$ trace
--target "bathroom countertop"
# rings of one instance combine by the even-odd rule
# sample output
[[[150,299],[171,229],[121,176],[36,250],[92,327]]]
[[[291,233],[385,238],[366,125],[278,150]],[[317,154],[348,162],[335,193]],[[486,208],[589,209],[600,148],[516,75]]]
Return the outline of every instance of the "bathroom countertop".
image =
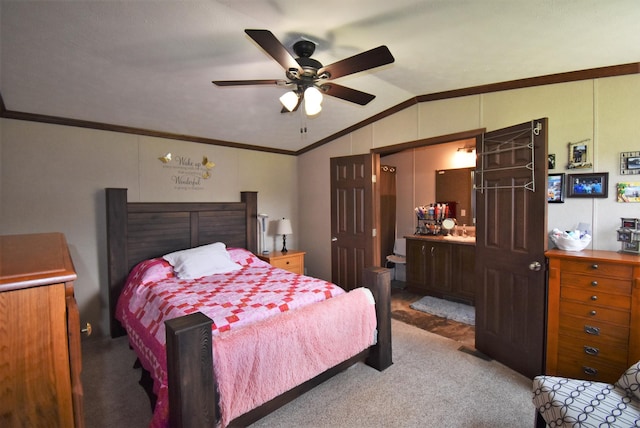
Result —
[[[421,235],[415,234],[413,235],[407,235],[403,237],[406,239],[413,239],[431,241],[452,243],[453,244],[471,245],[475,246],[476,240],[475,236],[470,236],[462,237],[464,236],[438,235]]]

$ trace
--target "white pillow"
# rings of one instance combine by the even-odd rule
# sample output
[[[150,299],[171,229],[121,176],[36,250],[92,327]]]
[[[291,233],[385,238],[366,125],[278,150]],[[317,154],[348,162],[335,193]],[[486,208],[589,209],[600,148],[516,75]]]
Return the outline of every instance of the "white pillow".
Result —
[[[164,255],[163,258],[172,265],[175,273],[181,279],[193,279],[215,274],[232,272],[242,268],[240,265],[232,261],[224,243],[220,242],[215,243],[189,249],[174,252]]]

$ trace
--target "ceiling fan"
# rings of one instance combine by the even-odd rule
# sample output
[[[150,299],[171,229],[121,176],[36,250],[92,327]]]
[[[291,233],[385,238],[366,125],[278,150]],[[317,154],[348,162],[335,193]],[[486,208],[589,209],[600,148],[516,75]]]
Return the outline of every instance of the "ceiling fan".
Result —
[[[365,105],[374,99],[374,95],[333,83],[329,79],[334,79],[394,62],[394,58],[388,48],[384,45],[347,58],[326,66],[311,57],[315,51],[316,45],[310,40],[300,40],[293,45],[293,50],[298,58],[294,58],[275,36],[269,30],[251,29],[246,29],[245,33],[251,38],[285,69],[286,79],[240,80],[212,81],[216,86],[269,85],[293,87],[292,91],[288,92],[280,98],[283,105],[282,112],[296,111],[305,98],[305,110],[310,116],[318,113],[321,109],[322,94],[328,95],[361,105]]]

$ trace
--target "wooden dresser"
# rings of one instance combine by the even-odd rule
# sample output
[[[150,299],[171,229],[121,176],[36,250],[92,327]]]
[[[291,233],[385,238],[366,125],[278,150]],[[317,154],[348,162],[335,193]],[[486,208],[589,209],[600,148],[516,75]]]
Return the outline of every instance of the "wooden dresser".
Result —
[[[5,428],[22,427],[84,427],[82,400],[80,331],[79,314],[74,295],[73,285],[76,275],[64,235],[57,233],[0,236],[0,425]]]
[[[285,253],[278,251],[274,251],[268,254],[257,254],[258,257],[276,267],[284,269],[297,274],[304,274],[304,257],[306,253],[302,251],[290,250]]]
[[[578,252],[570,252],[553,249],[545,253],[549,261],[546,368],[546,374],[614,383],[628,367],[640,360],[640,257],[611,251],[585,250]]]

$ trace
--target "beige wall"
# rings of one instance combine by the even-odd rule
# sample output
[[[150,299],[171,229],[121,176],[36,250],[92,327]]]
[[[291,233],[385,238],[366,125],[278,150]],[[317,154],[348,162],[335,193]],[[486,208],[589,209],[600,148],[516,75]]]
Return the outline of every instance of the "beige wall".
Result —
[[[620,152],[637,151],[640,137],[640,108],[636,105],[640,95],[640,75],[631,75],[506,91],[419,104],[375,123],[313,151],[300,156],[298,174],[301,201],[305,194],[313,195],[313,210],[301,203],[299,214],[303,229],[300,246],[310,252],[306,266],[315,276],[331,279],[328,158],[367,152],[374,148],[480,128],[485,128],[489,131],[543,117],[549,118],[549,153],[555,153],[557,168],[551,172],[609,172],[609,197],[605,199],[586,199],[566,198],[564,204],[548,204],[548,228],[571,229],[580,222],[591,223],[594,233],[592,248],[617,251],[620,247],[616,239],[616,230],[620,225],[620,217],[640,218],[640,204],[616,203],[615,186],[618,181],[640,181],[640,176],[622,176],[619,172]],[[593,169],[568,170],[568,143],[577,142],[588,138],[592,154]],[[420,177],[422,162],[414,158],[395,165],[401,168],[415,168],[416,174],[413,178],[403,177],[398,183],[398,188],[413,190],[417,181],[427,182]],[[413,192],[399,195],[398,205],[403,204],[410,209],[421,202]],[[409,231],[411,222],[400,220],[398,233]],[[313,165],[326,171],[325,178],[316,169],[310,177],[307,172]],[[406,213],[398,213],[399,218],[405,218]],[[425,176],[433,176],[429,170]]]
[[[297,157],[118,133],[21,121],[2,119],[0,123],[0,192],[2,196],[0,212],[0,234],[36,233],[57,231],[65,233],[78,275],[75,291],[83,322],[91,322],[97,335],[108,331],[107,292],[105,187],[128,188],[129,200],[138,202],[163,201],[238,201],[242,190],[258,191],[258,211],[269,214],[270,223],[281,217],[291,218],[295,233],[287,238],[289,248],[296,248],[299,237],[297,167]],[[204,155],[215,163],[209,179],[201,180],[197,188],[176,188],[174,176],[199,172],[194,166],[177,166],[176,157],[183,158],[183,164],[201,163]],[[282,237],[269,236],[268,243],[270,249],[279,248]],[[173,154],[173,162],[165,165],[158,158],[169,152]]]

